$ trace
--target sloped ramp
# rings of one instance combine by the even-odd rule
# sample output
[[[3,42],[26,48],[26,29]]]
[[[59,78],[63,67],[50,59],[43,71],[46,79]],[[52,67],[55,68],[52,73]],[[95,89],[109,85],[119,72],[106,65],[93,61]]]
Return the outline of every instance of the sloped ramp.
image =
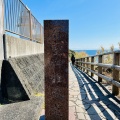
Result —
[[[2,75],[1,79],[2,77],[1,82],[1,89],[3,100],[3,104],[5,104],[13,102],[17,102],[22,101],[29,100],[29,98],[24,88],[23,87],[23,86],[20,81],[14,70],[9,62],[10,61],[3,61],[2,69],[2,73],[1,77]]]
[[[2,93],[3,103],[4,104],[0,105],[0,120],[38,120],[40,116],[40,112],[41,112],[44,101],[44,54],[35,54],[37,55],[32,55],[14,58],[11,58],[7,60],[4,60],[2,66],[2,71],[1,78],[2,76],[1,85]],[[10,103],[12,104],[7,104]]]
[[[2,72],[2,83],[3,95],[5,95],[5,97],[9,96],[9,99],[11,99],[10,96],[14,97],[15,95],[15,92],[22,92],[23,88],[22,90],[23,87],[24,89],[25,90],[24,95],[26,91],[26,93],[29,99],[32,99],[36,94],[43,93],[44,91],[44,54],[39,54],[35,55],[32,55],[8,59],[8,61],[4,61],[3,63]],[[17,94],[16,94],[17,97],[19,95]],[[12,95],[13,93],[14,95]]]

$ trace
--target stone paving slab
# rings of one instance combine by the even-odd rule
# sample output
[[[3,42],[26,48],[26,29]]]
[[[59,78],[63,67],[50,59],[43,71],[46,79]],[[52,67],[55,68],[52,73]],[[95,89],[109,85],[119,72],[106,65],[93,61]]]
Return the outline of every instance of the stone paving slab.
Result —
[[[69,120],[119,120],[120,118],[120,101],[115,97],[104,87],[107,87],[100,84],[96,81],[95,80],[90,78],[90,77],[73,66],[70,65],[69,68]],[[45,115],[44,108],[41,114],[40,120],[45,120]]]
[[[119,100],[110,93],[111,92],[106,89],[106,86],[102,85],[95,80],[90,77],[85,73],[81,72],[79,69],[74,66],[73,67],[70,63],[69,70],[69,117],[70,115],[69,120],[119,120],[120,118],[120,100]],[[70,117],[73,116],[74,114],[74,117]],[[108,88],[110,87],[108,86],[107,86]]]

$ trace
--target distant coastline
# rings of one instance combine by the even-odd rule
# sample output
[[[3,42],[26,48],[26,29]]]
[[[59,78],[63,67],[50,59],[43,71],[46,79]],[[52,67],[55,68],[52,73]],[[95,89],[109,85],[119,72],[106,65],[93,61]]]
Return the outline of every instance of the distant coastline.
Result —
[[[83,52],[83,51],[87,53],[89,56],[96,55],[97,51],[98,50],[73,50],[76,52]]]

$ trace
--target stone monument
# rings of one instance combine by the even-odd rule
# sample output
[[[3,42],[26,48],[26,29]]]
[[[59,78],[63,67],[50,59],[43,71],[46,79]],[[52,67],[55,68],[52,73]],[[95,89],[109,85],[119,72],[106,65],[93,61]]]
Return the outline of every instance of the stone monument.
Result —
[[[67,20],[45,20],[44,23],[44,39],[45,51],[44,55],[45,63],[45,120],[68,120],[68,29],[69,21]]]

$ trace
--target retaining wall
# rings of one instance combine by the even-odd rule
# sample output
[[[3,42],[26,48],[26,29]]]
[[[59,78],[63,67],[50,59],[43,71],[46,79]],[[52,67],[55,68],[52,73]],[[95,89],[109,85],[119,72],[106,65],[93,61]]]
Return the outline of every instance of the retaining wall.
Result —
[[[3,52],[3,39],[1,33],[0,36],[0,60],[3,60],[4,59]]]
[[[14,37],[9,35],[5,35],[5,45],[6,51],[5,49],[6,53],[5,51],[6,57],[7,59],[10,58],[22,56],[35,54],[44,53],[44,44],[42,44],[31,41],[19,38]]]

